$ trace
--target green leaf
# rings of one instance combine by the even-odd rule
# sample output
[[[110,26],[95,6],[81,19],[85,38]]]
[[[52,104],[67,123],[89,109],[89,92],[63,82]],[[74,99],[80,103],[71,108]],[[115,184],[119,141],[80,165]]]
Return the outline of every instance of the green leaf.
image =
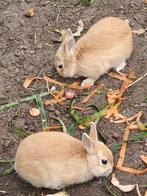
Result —
[[[81,3],[84,5],[88,6],[92,4],[92,2],[93,4],[95,0],[80,0],[80,4]]]
[[[42,126],[43,129],[48,127],[47,119],[46,116],[45,112],[44,105],[40,96],[38,95],[36,95],[35,100],[38,107],[40,111],[41,118],[41,122]]]
[[[147,131],[144,131],[140,133],[133,136],[129,139],[127,143],[129,143],[142,140],[147,137]],[[117,143],[114,145],[113,151],[112,149],[114,155],[116,153],[120,150],[121,145],[125,142],[121,141]]]
[[[142,131],[144,132],[140,132],[140,133],[133,136],[129,139],[129,142],[134,142],[135,141],[142,140],[147,137],[147,131]]]
[[[102,181],[105,187],[109,193],[110,195],[115,196],[119,196],[117,195],[113,192],[112,191],[110,187],[108,186],[106,177],[102,177]]]
[[[80,117],[75,109],[71,109],[71,112],[70,113],[72,117],[77,123],[77,124],[82,125],[88,128],[91,126],[87,125],[87,123],[92,121],[98,123],[101,118],[105,115],[106,111],[105,109],[104,109],[100,111],[98,111],[94,113],[89,115],[85,115],[84,117]]]
[[[76,131],[77,125],[76,123],[72,123],[68,128],[67,131],[70,135],[74,135],[75,131]]]
[[[119,142],[115,144],[113,150],[112,149],[113,154],[115,154],[119,151],[121,146],[123,143],[124,142]]]

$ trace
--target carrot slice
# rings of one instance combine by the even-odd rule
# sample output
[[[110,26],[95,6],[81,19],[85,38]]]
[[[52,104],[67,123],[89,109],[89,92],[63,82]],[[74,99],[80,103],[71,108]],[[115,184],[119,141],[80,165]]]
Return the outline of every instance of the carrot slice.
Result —
[[[104,84],[101,84],[97,86],[96,89],[95,89],[81,102],[83,103],[87,103],[92,96],[96,93],[97,93],[97,91],[103,88],[104,88]]]

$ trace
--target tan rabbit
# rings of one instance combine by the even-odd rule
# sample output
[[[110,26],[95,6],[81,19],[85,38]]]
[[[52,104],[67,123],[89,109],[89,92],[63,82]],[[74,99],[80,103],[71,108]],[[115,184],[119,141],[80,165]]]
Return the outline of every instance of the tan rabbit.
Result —
[[[16,153],[15,163],[15,167],[18,174],[24,179],[36,187],[43,187],[53,189],[60,189],[68,185],[81,183],[93,179],[93,177],[105,176],[109,175],[112,171],[113,167],[113,158],[112,153],[108,147],[98,140],[97,136],[97,132],[96,128],[95,123],[91,123],[90,135],[89,136],[85,133],[83,133],[82,138],[82,142],[76,139],[65,133],[59,132],[40,132],[29,136],[23,140],[20,144]]]
[[[75,43],[73,35],[70,29],[66,30],[63,40],[59,48],[55,57],[55,66],[58,73],[63,77],[77,77],[81,76],[88,78],[84,80],[81,85],[84,86],[88,84],[93,85],[96,80],[103,74],[108,72],[111,68],[115,68],[117,72],[121,70],[126,66],[126,60],[130,55],[132,51],[132,32],[127,20],[122,20],[116,17],[106,17],[95,24],[89,29],[87,33],[83,36]]]

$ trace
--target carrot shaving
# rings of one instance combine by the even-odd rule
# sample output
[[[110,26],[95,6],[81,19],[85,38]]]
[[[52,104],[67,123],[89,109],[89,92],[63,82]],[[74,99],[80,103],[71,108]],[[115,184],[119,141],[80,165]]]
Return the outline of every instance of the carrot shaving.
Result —
[[[63,127],[60,125],[51,125],[43,129],[43,131],[54,130],[55,129],[59,129]]]
[[[79,125],[79,129],[82,130],[86,129],[87,128],[82,125]]]
[[[132,121],[134,119],[139,115],[141,115],[139,114],[143,112],[139,112],[139,113],[131,117],[127,117],[123,116],[125,117],[119,120],[109,120],[112,122],[116,124],[121,123],[125,123],[123,122],[127,123],[128,121]],[[139,127],[136,125],[134,125],[133,129],[137,129]],[[133,125],[132,124],[132,126],[133,126]]]
[[[50,78],[46,76],[44,76],[43,79],[50,83],[56,84],[62,87],[66,86],[66,84],[55,80]]]
[[[97,86],[97,88],[92,91],[82,102],[83,103],[87,103],[92,96],[96,93],[97,93],[97,91],[103,88],[104,88],[104,84],[101,84]]]
[[[128,124],[125,130],[125,131],[123,139],[124,142],[121,146],[121,148],[118,161],[116,167],[118,169],[122,171],[127,172],[133,174],[142,174],[146,172],[147,172],[147,168],[146,168],[142,170],[137,170],[132,168],[126,167],[123,166],[124,161],[125,157],[126,150],[128,138],[129,136],[130,130],[133,129],[135,124],[134,124],[135,122],[130,123],[132,124]],[[140,114],[141,113],[137,114],[140,115]]]
[[[80,111],[83,111],[83,108],[76,106],[72,106],[72,109],[76,109]]]
[[[81,89],[81,87],[80,87],[78,82],[75,82],[71,84],[66,84],[55,80],[46,76],[44,76],[43,79],[50,83],[56,84],[57,85],[61,87],[66,87],[67,86],[69,88],[77,89]]]
[[[79,82],[75,82],[71,84],[70,83],[69,88],[74,89],[81,89],[81,85],[80,87]]]
[[[141,155],[140,158],[146,165],[147,163],[147,156],[143,155]]]
[[[107,99],[109,104],[109,108],[107,110],[105,118],[108,119],[110,119],[110,121],[115,123],[126,122],[128,121],[126,116],[121,115],[118,111],[118,107],[124,98],[122,97],[124,92],[125,92],[125,91],[133,81],[136,77],[134,72],[133,71],[128,74],[129,75],[115,73],[111,73],[110,76],[121,80],[122,82],[123,80],[123,83],[120,89],[119,90],[115,90],[115,91],[111,89],[109,89],[109,91],[107,95]],[[110,118],[110,117],[115,117],[117,120],[121,120],[119,121],[115,121],[111,119]]]
[[[125,141],[125,143],[122,144],[119,156],[119,160],[118,160],[116,168],[120,168],[121,167],[123,163],[125,158],[125,154],[127,145],[127,143],[126,143],[128,140],[128,138],[130,130],[128,126],[127,126],[125,130],[124,137],[123,136],[123,141]]]
[[[23,87],[26,88],[28,88],[34,79],[35,80],[42,80],[42,78],[40,77],[31,77],[33,78],[29,78],[25,79],[24,84],[23,82]]]
[[[135,174],[139,175],[147,172],[147,168],[146,168],[142,170],[138,170],[126,167],[122,166],[118,167],[116,167],[120,170],[128,173]]]
[[[140,120],[140,118],[143,113],[144,112],[140,112],[140,113],[136,119],[136,121],[138,129],[141,129],[139,130],[143,131],[147,130],[147,126],[146,128],[145,126]]]
[[[126,80],[126,77],[127,75],[123,73],[119,72],[120,73],[114,72],[110,72],[109,75],[110,76],[117,79],[124,81]]]

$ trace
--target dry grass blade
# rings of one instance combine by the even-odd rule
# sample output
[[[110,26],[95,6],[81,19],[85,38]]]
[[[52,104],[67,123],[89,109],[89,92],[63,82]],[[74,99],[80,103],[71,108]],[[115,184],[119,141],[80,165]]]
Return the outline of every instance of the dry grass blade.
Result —
[[[139,28],[141,29],[133,30],[131,31],[136,35],[141,35],[145,33],[147,29],[147,28],[143,29],[145,28]]]

